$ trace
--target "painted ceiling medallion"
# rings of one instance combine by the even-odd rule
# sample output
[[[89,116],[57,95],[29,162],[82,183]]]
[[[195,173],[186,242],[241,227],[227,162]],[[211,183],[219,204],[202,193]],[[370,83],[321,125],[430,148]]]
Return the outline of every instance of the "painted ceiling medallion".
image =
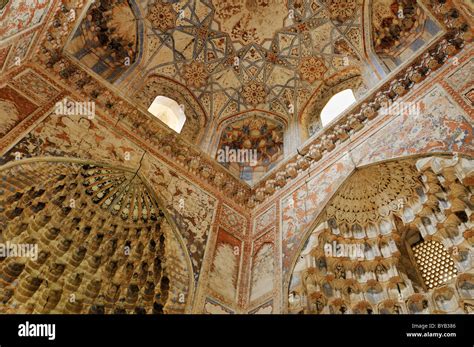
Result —
[[[114,215],[120,216],[123,220],[127,220],[131,222],[144,221],[156,221],[162,214],[155,204],[147,189],[136,175],[132,174],[126,175],[121,171],[88,165],[84,165],[82,175],[84,178],[83,185],[87,188],[86,193],[91,196],[93,202],[108,210]]]
[[[220,30],[228,34],[233,41],[237,41],[244,45],[253,43],[260,44],[264,41],[272,39],[277,29],[285,26],[285,20],[289,18],[289,11],[285,0],[274,1],[268,0],[214,0],[212,2],[215,8],[216,21],[220,22]]]
[[[299,71],[301,78],[309,82],[309,83],[313,83],[317,80],[321,80],[327,70],[323,60],[317,57],[312,56],[303,59],[300,63],[299,67]]]
[[[198,88],[203,86],[207,83],[208,75],[205,65],[196,61],[184,66],[184,72],[183,74],[188,86]]]
[[[177,14],[170,3],[165,3],[159,0],[158,0],[149,7],[149,11],[147,17],[151,23],[153,28],[157,29],[164,32],[174,27],[176,23],[177,18]]]
[[[264,85],[260,83],[255,82],[251,82],[243,87],[242,94],[243,97],[247,103],[256,106],[256,105],[264,103],[266,99],[266,93]]]
[[[358,5],[358,0],[328,0],[327,3],[328,9],[330,13],[330,18],[337,21],[342,22],[346,21],[353,16],[355,12]]]

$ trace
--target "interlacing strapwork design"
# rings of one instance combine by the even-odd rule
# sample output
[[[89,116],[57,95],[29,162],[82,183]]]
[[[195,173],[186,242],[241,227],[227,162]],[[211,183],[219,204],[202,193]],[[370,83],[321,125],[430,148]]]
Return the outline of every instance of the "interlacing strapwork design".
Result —
[[[473,222],[474,196],[473,192],[474,160],[455,157],[428,157],[423,159],[384,163],[362,169],[352,175],[331,201],[323,214],[323,220],[313,231],[298,257],[289,286],[288,311],[294,313],[472,313],[474,306],[474,271],[473,253],[474,233]]]
[[[30,252],[28,256],[10,256],[0,258],[0,313],[168,313],[184,312],[188,294],[190,276],[183,251],[167,220],[147,187],[136,173],[96,165],[55,162],[29,162],[2,170],[2,190],[0,196],[0,242],[11,246],[28,245],[37,246],[37,253]]]

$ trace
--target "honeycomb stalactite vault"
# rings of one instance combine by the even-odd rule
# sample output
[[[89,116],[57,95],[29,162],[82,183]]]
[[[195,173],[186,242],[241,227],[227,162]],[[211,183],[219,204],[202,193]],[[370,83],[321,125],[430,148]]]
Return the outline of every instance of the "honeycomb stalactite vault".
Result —
[[[473,161],[465,159],[428,157],[417,161],[409,160],[379,164],[356,171],[340,189],[323,213],[323,221],[316,226],[299,256],[292,275],[288,301],[288,312],[345,314],[350,313],[367,314],[378,313],[472,313],[474,308],[474,271],[472,259],[473,231]]]
[[[35,162],[12,166],[2,171],[1,218],[1,241],[6,244],[38,244],[38,257],[0,258],[0,309],[3,313],[185,313],[189,292],[189,274],[184,253],[168,221],[147,187],[135,173],[91,164],[59,162]]]

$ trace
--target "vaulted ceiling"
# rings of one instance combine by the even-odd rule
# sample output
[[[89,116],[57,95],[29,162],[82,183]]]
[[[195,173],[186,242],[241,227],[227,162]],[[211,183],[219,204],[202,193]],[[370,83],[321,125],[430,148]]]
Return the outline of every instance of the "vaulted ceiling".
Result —
[[[157,1],[124,2],[103,0],[92,5],[75,35],[66,49],[87,66],[123,91],[140,91],[152,74],[167,77],[171,83],[184,86],[198,99],[208,117],[219,122],[227,118],[255,109],[287,120],[301,113],[314,92],[326,81],[337,79],[343,80],[361,74],[364,45],[362,22],[362,7],[356,0],[341,4],[313,1],[300,2],[268,1],[183,1],[172,3]],[[130,65],[123,63],[128,56]]]
[[[84,67],[111,83],[124,95],[146,111],[157,94],[169,97],[182,104],[188,118],[181,135],[213,155],[222,141],[222,134],[233,128],[228,126],[247,117],[257,118],[268,117],[287,128],[297,123],[297,130],[293,135],[297,144],[320,128],[319,113],[325,102],[336,92],[348,88],[353,89],[358,97],[362,96],[385,75],[389,66],[372,58],[370,53],[393,58],[425,33],[424,40],[416,44],[420,47],[434,35],[437,27],[427,34],[424,27],[427,15],[422,7],[413,0],[388,0],[372,3],[360,0],[341,1],[337,0],[286,0],[166,1],[160,0],[140,1],[101,0],[93,3],[83,15],[81,22],[66,46],[66,52],[81,63]],[[244,140],[239,138],[234,148],[244,148]],[[288,154],[296,148],[284,148]],[[307,127],[316,122],[309,133]]]
[[[198,0],[169,1],[163,0],[99,0],[85,5],[80,12],[70,11],[66,4],[58,9],[69,23],[75,23],[65,44],[57,48],[79,66],[145,113],[156,96],[161,95],[175,100],[185,111],[187,119],[180,136],[216,159],[223,146],[233,149],[256,150],[259,165],[224,165],[241,179],[253,184],[285,158],[293,154],[306,139],[321,130],[320,112],[332,95],[345,89],[353,89],[358,101],[401,64],[421,51],[444,31],[422,2],[413,0],[384,0],[376,1],[354,0],[228,0],[224,1]],[[34,6],[6,0],[0,3],[0,15],[5,25],[0,43],[0,67],[5,72],[14,67],[16,61],[32,56],[33,48],[43,24],[52,19],[51,1],[35,0]],[[57,20],[52,22],[53,31],[63,31],[63,27]],[[57,60],[57,52],[50,57]]]

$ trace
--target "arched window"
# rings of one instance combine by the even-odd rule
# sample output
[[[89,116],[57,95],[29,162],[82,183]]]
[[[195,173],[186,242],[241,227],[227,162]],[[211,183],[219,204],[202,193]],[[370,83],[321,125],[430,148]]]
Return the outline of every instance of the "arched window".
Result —
[[[147,110],[159,119],[169,127],[178,133],[180,133],[183,127],[186,120],[186,116],[182,107],[175,101],[167,97],[163,96],[157,96]]]
[[[324,127],[328,124],[347,109],[356,101],[353,91],[350,89],[346,89],[332,96],[326,104],[322,110],[320,116],[322,126]]]

